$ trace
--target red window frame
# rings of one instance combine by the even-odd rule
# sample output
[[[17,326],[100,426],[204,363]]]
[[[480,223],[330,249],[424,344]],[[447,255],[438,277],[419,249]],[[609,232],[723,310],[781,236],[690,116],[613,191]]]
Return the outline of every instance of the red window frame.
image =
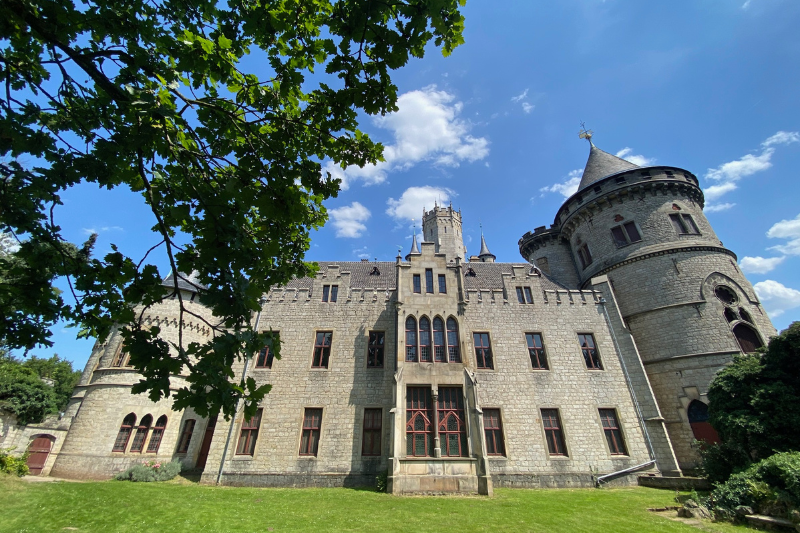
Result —
[[[578,335],[578,339],[587,368],[591,370],[603,370],[603,368],[596,345],[595,340],[592,333],[582,333]]]
[[[134,426],[135,426],[137,417],[134,413],[130,413],[125,416],[119,430],[112,449],[112,452],[125,452],[127,447],[128,442]]]
[[[568,456],[567,452],[561,423],[558,409],[541,409],[542,420],[549,452],[550,456]]]
[[[152,431],[146,450],[147,453],[157,453],[160,446],[167,423],[168,420],[166,415],[162,415],[157,420],[154,428]]]
[[[274,354],[273,353],[269,346],[265,346],[258,352],[256,360],[255,368],[260,368],[271,369],[274,358]]]
[[[322,408],[305,408],[299,455],[304,456],[317,456],[321,430]]]
[[[448,351],[448,361],[452,363],[460,363],[461,361],[459,346],[458,323],[452,316],[446,320]]]
[[[418,362],[418,343],[417,324],[416,320],[413,316],[409,315],[405,322],[406,353],[405,362]]]
[[[441,456],[456,457],[462,457],[467,456],[468,449],[467,445],[463,395],[461,387],[440,387],[437,402],[438,424],[437,426],[441,452]]]
[[[431,343],[431,327],[430,320],[424,316],[419,319],[419,358],[420,362],[432,362],[433,358]]]
[[[541,333],[530,332],[532,333],[525,333],[526,340],[530,358],[533,369],[544,370],[548,369],[546,354]]]
[[[196,419],[188,419],[184,421],[183,429],[180,436],[176,453],[181,454],[187,453],[190,445],[193,433],[194,428],[196,424]]]
[[[312,368],[328,368],[329,359],[332,341],[332,331],[317,331],[315,337],[315,342],[312,363]]]
[[[505,456],[505,451],[500,410],[495,408],[483,408],[483,414],[484,428],[487,451],[487,455],[494,456]]]
[[[139,425],[138,425],[129,451],[133,453],[140,453],[144,450],[144,446],[148,436],[152,422],[152,415],[146,414],[140,421]]]
[[[475,346],[476,362],[477,368],[482,369],[493,369],[493,361],[489,333],[485,332],[473,332],[473,338]]]
[[[599,409],[599,413],[602,425],[607,442],[609,450],[612,455],[627,455],[627,452],[624,440],[620,427],[615,409]]]
[[[426,457],[433,456],[433,415],[431,391],[430,387],[412,387],[408,386],[406,393],[406,456],[419,456]]]
[[[382,431],[382,409],[378,408],[366,408],[364,411],[364,417],[362,439],[362,456],[381,456]]]
[[[383,368],[384,364],[384,352],[385,332],[381,331],[370,331],[368,339],[368,347],[367,368]]]
[[[433,321],[433,336],[434,358],[435,362],[447,362],[447,347],[445,337],[445,324],[441,317],[436,316]]]
[[[258,436],[263,409],[259,408],[253,417],[244,419],[241,426],[239,438],[236,450],[236,455],[246,455],[253,456]]]

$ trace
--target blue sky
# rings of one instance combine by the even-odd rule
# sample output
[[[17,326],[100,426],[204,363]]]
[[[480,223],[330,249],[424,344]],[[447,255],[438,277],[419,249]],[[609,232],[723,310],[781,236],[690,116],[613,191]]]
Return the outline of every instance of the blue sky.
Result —
[[[550,223],[564,198],[572,192],[588,155],[588,144],[577,137],[581,120],[594,131],[595,145],[639,164],[673,165],[695,172],[707,194],[707,215],[725,246],[733,250],[779,330],[800,317],[800,188],[800,101],[800,2],[792,0],[708,0],[645,2],[639,0],[483,1],[470,0],[465,8],[465,43],[447,59],[435,50],[394,75],[400,90],[399,113],[378,119],[364,116],[363,129],[387,145],[387,162],[374,168],[341,170],[346,188],[326,205],[333,217],[314,237],[308,260],[394,259],[399,245],[406,252],[410,244],[410,218],[416,218],[438,198],[462,210],[467,252],[478,253],[481,223],[489,246],[499,261],[522,261],[516,242],[525,232]],[[68,238],[82,241],[91,230],[99,233],[97,252],[104,255],[113,243],[135,258],[159,240],[149,230],[154,220],[138,196],[124,190],[106,191],[83,185],[67,192],[59,220]],[[74,340],[76,330],[58,327],[53,350],[33,350],[41,356],[58,353],[83,368],[93,342]],[[157,265],[167,274],[164,260]]]

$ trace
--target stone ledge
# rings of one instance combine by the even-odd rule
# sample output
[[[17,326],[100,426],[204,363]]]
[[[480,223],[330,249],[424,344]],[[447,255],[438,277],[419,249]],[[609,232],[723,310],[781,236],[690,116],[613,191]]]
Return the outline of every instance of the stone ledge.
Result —
[[[638,476],[638,485],[653,488],[676,490],[710,490],[711,486],[707,479],[698,477],[673,477],[651,476],[643,475],[645,476]]]
[[[795,524],[789,520],[763,515],[754,514],[752,515],[746,515],[745,519],[749,525],[753,526],[759,529],[776,530],[781,530],[785,529],[796,530]]]

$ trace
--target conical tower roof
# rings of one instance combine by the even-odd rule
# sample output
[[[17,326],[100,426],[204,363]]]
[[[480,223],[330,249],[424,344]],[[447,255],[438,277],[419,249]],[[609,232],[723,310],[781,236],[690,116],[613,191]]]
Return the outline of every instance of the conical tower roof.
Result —
[[[479,253],[479,257],[482,256],[487,255],[491,255],[493,256],[489,250],[484,237],[482,233],[481,238],[481,248]]]
[[[409,260],[410,255],[413,254],[419,254],[421,253],[417,242],[416,227],[414,227],[414,233],[412,237],[412,246],[410,252],[405,256],[406,260]]]
[[[581,180],[578,191],[585,189],[590,185],[608,176],[627,170],[641,167],[616,156],[608,153],[598,148],[590,141],[590,153]]]

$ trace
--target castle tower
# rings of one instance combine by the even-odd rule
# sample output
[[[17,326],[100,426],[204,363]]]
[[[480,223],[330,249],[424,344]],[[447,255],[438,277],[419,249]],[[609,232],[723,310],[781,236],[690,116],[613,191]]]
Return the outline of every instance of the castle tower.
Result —
[[[463,241],[461,212],[453,210],[452,206],[442,207],[437,205],[431,211],[423,212],[423,233],[425,242],[433,242],[435,246],[435,253],[446,254],[448,262],[455,261],[455,257],[460,257],[463,262],[466,258],[466,250]]]
[[[640,167],[594,147],[589,131],[590,153],[578,191],[564,202],[550,228],[540,227],[519,240],[521,255],[569,287],[601,290],[620,318],[618,335],[632,335],[682,469],[692,469],[698,465],[698,456],[692,444],[696,438],[716,436],[705,421],[708,387],[716,372],[740,352],[751,352],[776,332],[750,284],[738,268],[736,254],[723,246],[703,212],[704,197],[696,177],[690,171],[670,166]]]

